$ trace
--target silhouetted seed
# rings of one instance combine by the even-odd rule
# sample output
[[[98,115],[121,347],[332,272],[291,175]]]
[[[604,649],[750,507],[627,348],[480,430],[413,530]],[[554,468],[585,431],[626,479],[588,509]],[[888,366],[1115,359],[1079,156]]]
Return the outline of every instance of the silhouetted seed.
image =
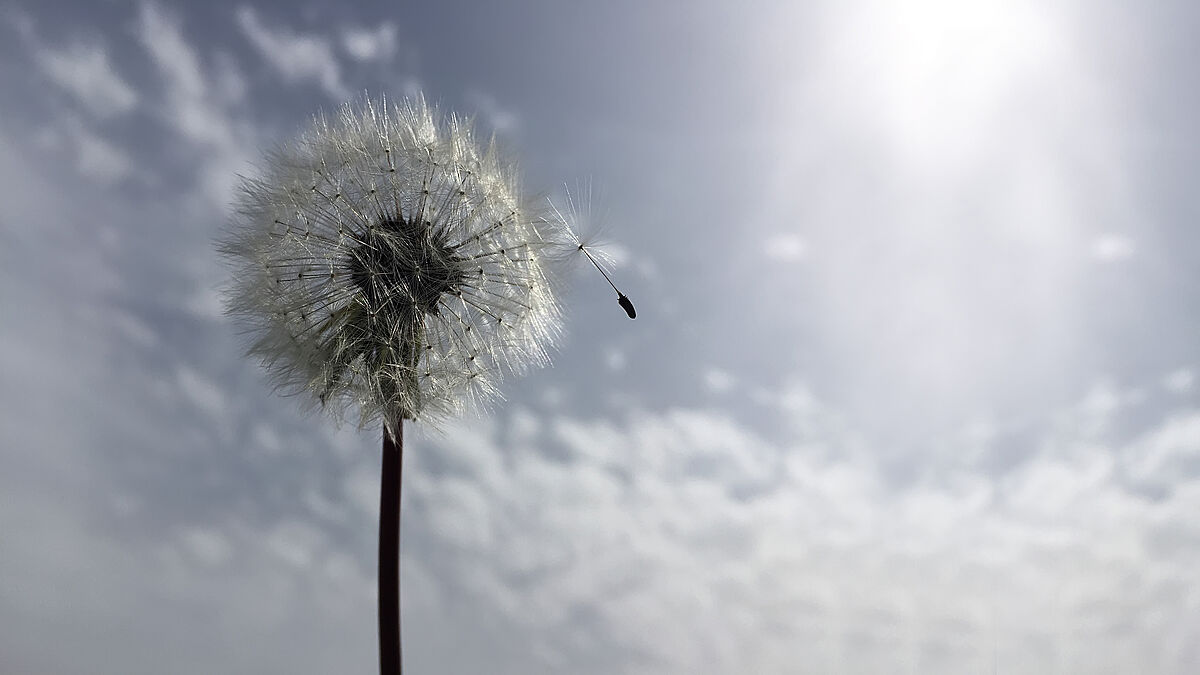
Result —
[[[618,300],[619,305],[623,308],[630,319],[636,319],[636,311],[632,303],[626,295],[620,294]]]
[[[636,311],[631,301],[618,289],[604,270],[592,256],[584,244],[578,244],[578,250],[584,253],[599,272],[603,275],[606,280],[618,295],[618,303],[623,308],[630,319],[636,318]]]

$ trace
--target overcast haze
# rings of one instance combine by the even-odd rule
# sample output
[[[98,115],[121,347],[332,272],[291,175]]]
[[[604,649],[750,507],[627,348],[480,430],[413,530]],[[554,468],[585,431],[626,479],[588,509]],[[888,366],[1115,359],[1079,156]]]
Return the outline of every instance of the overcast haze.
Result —
[[[580,266],[565,297],[568,331],[552,367],[503,384],[507,401],[438,433],[406,433],[402,571],[405,662],[413,673],[1194,673],[1200,666],[1200,266],[1198,11],[1192,3],[882,0],[875,2],[332,3],[28,2],[0,6],[0,624],[0,671],[7,673],[370,673],[377,669],[375,586],[379,429],[341,428],[274,393],[220,308],[224,269],[213,251],[241,174],[253,175],[262,152],[351,97],[416,94],[468,116],[519,159],[527,189],[559,199],[565,186],[592,186],[591,211],[639,318],[627,320],[600,275]]]

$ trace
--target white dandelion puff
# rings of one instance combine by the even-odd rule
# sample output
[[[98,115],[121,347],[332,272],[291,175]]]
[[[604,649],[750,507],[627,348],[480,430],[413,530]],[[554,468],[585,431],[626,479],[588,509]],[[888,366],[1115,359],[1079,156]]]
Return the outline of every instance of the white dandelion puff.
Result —
[[[393,432],[403,418],[437,423],[468,407],[496,399],[499,378],[548,362],[548,352],[560,331],[560,309],[555,298],[547,250],[568,229],[560,213],[536,207],[522,196],[515,167],[491,145],[479,145],[469,124],[452,115],[443,118],[420,97],[397,104],[366,102],[344,105],[332,121],[320,116],[306,133],[269,155],[262,178],[244,180],[234,226],[222,249],[235,268],[227,307],[252,337],[251,353],[261,358],[283,391],[311,393],[319,404],[339,415],[357,409],[362,426],[379,419]]]

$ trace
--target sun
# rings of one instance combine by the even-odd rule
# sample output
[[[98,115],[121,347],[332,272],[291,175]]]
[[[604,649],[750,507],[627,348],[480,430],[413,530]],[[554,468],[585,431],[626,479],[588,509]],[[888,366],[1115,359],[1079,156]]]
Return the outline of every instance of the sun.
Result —
[[[971,161],[999,112],[1024,95],[1023,83],[1028,77],[1060,67],[1062,43],[1054,17],[1040,4],[992,0],[913,0],[902,3],[868,3],[840,13],[833,19],[826,52],[833,67],[855,85],[840,92],[859,113],[859,121],[875,125],[883,139],[894,145],[900,159],[919,167]]]
[[[923,416],[931,429],[974,405],[986,409],[1052,385],[1054,371],[1073,358],[1084,328],[1073,323],[1090,254],[1089,234],[1101,216],[1121,213],[1122,174],[1110,169],[1118,134],[1092,62],[1085,17],[1070,14],[1067,8],[1020,0],[910,0],[906,2],[831,3],[821,18],[819,36],[801,67],[804,104],[792,118],[796,156],[819,154],[820,173],[793,172],[779,194],[777,211],[800,223],[811,252],[806,258],[828,341],[838,347],[839,380],[853,406],[884,418],[880,428],[916,427]]]

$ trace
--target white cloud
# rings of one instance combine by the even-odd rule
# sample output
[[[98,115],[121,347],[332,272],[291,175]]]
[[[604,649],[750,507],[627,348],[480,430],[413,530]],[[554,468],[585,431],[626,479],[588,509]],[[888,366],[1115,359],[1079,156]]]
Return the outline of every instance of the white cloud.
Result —
[[[1181,368],[1170,373],[1163,378],[1162,383],[1163,387],[1172,392],[1178,394],[1182,394],[1191,391],[1193,387],[1195,377],[1193,371],[1187,368]]]
[[[180,20],[149,1],[141,3],[137,31],[139,40],[151,57],[165,83],[165,100],[160,111],[165,123],[185,140],[203,150],[199,167],[198,194],[208,201],[207,207],[223,211],[228,205],[239,173],[250,173],[250,156],[257,144],[250,131],[237,125],[228,107],[239,102],[244,94],[244,82],[231,57],[218,55],[215,76],[206,73],[199,55],[184,37]]]
[[[801,260],[807,255],[808,249],[807,243],[801,236],[791,233],[781,233],[769,237],[764,243],[764,252],[768,258],[785,262],[793,262]]]
[[[92,125],[86,123],[72,112],[64,111],[62,115],[50,118],[47,123],[32,134],[33,146],[40,151],[54,154],[65,153],[71,158],[80,174],[104,186],[111,186],[126,180],[136,173],[134,160],[124,149],[96,133]]]
[[[627,359],[625,351],[621,349],[613,347],[607,347],[604,353],[605,363],[609,370],[615,372],[619,372],[623,370],[627,363]]]
[[[718,368],[710,367],[705,370],[703,376],[704,385],[709,392],[718,394],[727,392],[734,387],[736,383],[736,379],[728,372]]]
[[[180,390],[191,403],[215,419],[222,418],[226,410],[226,395],[218,385],[194,369],[184,366],[179,366],[176,371],[176,380]]]
[[[1131,257],[1135,250],[1132,242],[1129,238],[1115,234],[1105,234],[1094,239],[1091,248],[1091,254],[1097,260],[1103,262],[1117,262]]]
[[[469,104],[475,107],[478,113],[488,125],[497,132],[506,134],[515,132],[520,127],[520,118],[516,111],[501,105],[499,101],[493,96],[477,89],[467,90],[466,97]]]
[[[104,46],[92,43],[76,42],[61,50],[46,48],[35,51],[36,61],[46,75],[58,86],[72,95],[97,117],[108,118],[130,112],[138,102],[138,96],[132,87],[113,69]]]
[[[223,300],[220,292],[215,288],[202,285],[198,285],[193,294],[185,301],[185,305],[194,315],[216,321],[220,321],[225,314]],[[208,191],[213,195],[228,194],[232,189],[231,184],[237,174],[224,179],[219,173],[219,169],[210,170],[211,181]]]
[[[356,507],[364,514],[377,514],[379,509],[380,489],[380,481],[377,468],[370,466],[360,465],[348,472],[344,478],[342,488],[343,497]]]
[[[229,562],[232,557],[232,547],[227,538],[216,530],[197,527],[185,531],[182,536],[182,542],[185,548],[200,562],[209,566],[218,566]]]
[[[126,179],[135,173],[135,165],[133,159],[123,150],[107,140],[95,134],[86,128],[77,120],[69,120],[64,124],[66,137],[73,143],[77,169],[85,176],[103,185],[113,185]]]
[[[390,61],[397,51],[397,28],[392,22],[384,22],[374,29],[356,27],[342,29],[341,34],[341,43],[343,50],[355,60],[361,62],[371,62],[386,63]]]
[[[229,53],[221,52],[216,55],[215,66],[216,73],[213,78],[214,84],[213,88],[221,100],[228,105],[240,104],[245,99],[248,92],[248,85],[244,76],[233,57]]]
[[[228,148],[234,145],[233,133],[228,119],[211,103],[209,87],[199,57],[183,36],[179,20],[167,14],[154,3],[144,2],[141,6],[138,34],[143,45],[150,54],[167,84],[167,108],[168,120],[183,136],[194,142],[219,148]]]
[[[252,431],[252,437],[257,445],[270,454],[277,454],[283,450],[283,442],[273,426],[263,422],[258,422],[254,427]]]
[[[287,563],[295,567],[303,569],[310,568],[319,554],[326,553],[325,549],[327,536],[310,524],[302,521],[290,520],[277,525],[265,539],[266,548]]]
[[[1148,459],[1127,469],[1104,447],[1053,434],[1031,441],[1037,451],[1002,480],[945,466],[930,467],[932,479],[895,489],[868,455],[833,451],[827,459],[770,443],[719,413],[699,409],[630,416],[619,423],[560,419],[552,425],[553,446],[561,444],[566,462],[515,447],[489,447],[491,437],[475,437],[470,451],[512,458],[484,469],[486,483],[459,478],[422,481],[415,498],[429,509],[430,533],[452,547],[450,578],[471,578],[470,591],[491,607],[503,607],[533,635],[552,636],[569,661],[574,637],[584,630],[614,653],[649,655],[646,666],[591,664],[593,668],[633,672],[789,672],[799,651],[837,672],[878,672],[902,657],[918,672],[961,672],[996,661],[1026,672],[1062,667],[1083,672],[1183,672],[1186,637],[1200,629],[1184,596],[1163,596],[1161,587],[1186,588],[1196,550],[1184,546],[1168,554],[1157,546],[1194,507],[1192,494],[1179,488],[1160,503],[1149,503],[1126,486],[1127,478],[1152,475],[1179,487],[1179,467],[1192,456],[1196,423],[1170,424],[1122,452]],[[1112,397],[1094,393],[1084,407],[1098,414],[1119,414]],[[464,449],[456,443],[438,444],[437,455],[451,460]],[[820,442],[836,449],[849,439],[831,435]],[[523,579],[518,600],[512,597],[511,578]],[[1154,607],[1154,612],[1129,614],[1132,607]],[[583,607],[590,622],[575,623]],[[1169,450],[1136,451],[1145,444]]]
[[[243,6],[235,13],[239,28],[264,59],[288,82],[295,83],[310,81],[316,82],[328,95],[339,102],[349,97],[349,93],[341,81],[340,68],[330,40],[320,36],[295,33],[285,28],[269,26],[260,20],[258,15],[252,8]]]
[[[1146,485],[1169,490],[1178,487],[1180,483],[1188,483],[1200,477],[1200,412],[1193,411],[1186,414],[1174,416],[1133,443],[1123,454],[1130,476]]]

